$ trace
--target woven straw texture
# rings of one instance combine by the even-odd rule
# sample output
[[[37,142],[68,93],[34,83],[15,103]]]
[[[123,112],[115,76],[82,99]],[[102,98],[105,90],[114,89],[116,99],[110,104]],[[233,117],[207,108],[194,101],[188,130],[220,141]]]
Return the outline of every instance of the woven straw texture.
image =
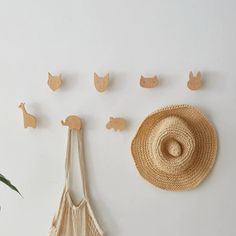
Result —
[[[189,190],[198,186],[209,173],[213,166],[216,158],[217,148],[217,137],[216,132],[213,126],[202,112],[193,106],[187,105],[171,105],[158,110],[150,115],[143,121],[134,138],[131,145],[131,151],[137,168],[142,177],[154,185],[163,189],[173,191],[180,191]]]

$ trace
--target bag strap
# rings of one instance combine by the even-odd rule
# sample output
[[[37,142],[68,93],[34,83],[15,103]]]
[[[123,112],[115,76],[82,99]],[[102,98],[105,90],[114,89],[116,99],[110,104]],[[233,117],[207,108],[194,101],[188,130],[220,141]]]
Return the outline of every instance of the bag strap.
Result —
[[[83,147],[83,140],[82,127],[80,130],[76,130],[78,146],[78,156],[80,167],[81,180],[82,180],[83,193],[86,199],[87,197],[87,190],[85,172],[84,156]],[[71,149],[72,129],[69,128],[68,131],[67,151],[66,153],[65,172],[65,186],[66,192],[69,188],[69,178],[70,174],[71,158]]]

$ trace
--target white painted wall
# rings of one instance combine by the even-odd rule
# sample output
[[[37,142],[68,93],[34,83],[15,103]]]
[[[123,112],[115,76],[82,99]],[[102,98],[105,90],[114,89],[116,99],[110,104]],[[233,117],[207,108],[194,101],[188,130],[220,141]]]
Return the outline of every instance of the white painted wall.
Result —
[[[86,157],[90,194],[96,215],[106,235],[119,236],[200,236],[236,236],[235,217],[236,208],[235,201],[236,161],[235,157],[236,81],[235,77],[236,47],[235,9],[236,4],[235,0],[185,0],[181,1],[141,0],[124,0],[114,1],[106,0],[68,1],[56,0],[26,1],[0,0],[0,103],[1,111],[0,134],[0,172],[6,175],[22,191],[23,199],[0,183],[0,236],[40,236],[47,235],[54,214],[58,207],[64,179],[64,164],[67,130],[60,125],[60,120],[71,114],[78,114],[84,119]],[[164,105],[174,103],[187,103],[199,106],[216,126],[218,131],[220,147],[215,168],[206,181],[193,191],[178,193],[163,191],[151,185],[142,179],[135,168],[130,151],[130,143],[139,124],[147,114]],[[39,117],[39,129],[23,129],[22,115],[17,106],[22,101],[26,102],[28,110]],[[110,115],[126,117],[130,122],[130,128],[124,132],[116,133],[103,128]],[[94,88],[92,79],[94,70],[101,74],[110,72],[112,83],[109,91],[100,95]],[[204,77],[205,87],[201,91],[192,92],[185,88],[189,70],[202,71]],[[146,90],[139,88],[139,77],[141,73],[147,76],[158,74],[161,79],[160,89]],[[47,87],[47,71],[54,73],[62,73],[65,85],[60,91],[53,93]],[[75,180],[72,194],[78,197],[77,185]]]

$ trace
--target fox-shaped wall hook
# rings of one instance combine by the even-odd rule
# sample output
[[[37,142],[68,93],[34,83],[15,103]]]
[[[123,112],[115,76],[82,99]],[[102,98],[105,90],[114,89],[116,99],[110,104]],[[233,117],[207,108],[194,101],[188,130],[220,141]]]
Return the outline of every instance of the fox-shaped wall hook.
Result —
[[[60,88],[62,84],[62,80],[61,75],[52,75],[52,74],[48,72],[48,86],[54,91],[55,91]]]
[[[194,76],[192,70],[189,74],[189,79],[187,85],[190,90],[197,90],[201,88],[202,86],[202,77],[200,72],[198,72],[196,76]]]
[[[109,75],[109,73],[108,73],[103,77],[99,77],[95,72],[94,75],[94,83],[96,90],[100,92],[104,92],[108,87],[110,78]]]

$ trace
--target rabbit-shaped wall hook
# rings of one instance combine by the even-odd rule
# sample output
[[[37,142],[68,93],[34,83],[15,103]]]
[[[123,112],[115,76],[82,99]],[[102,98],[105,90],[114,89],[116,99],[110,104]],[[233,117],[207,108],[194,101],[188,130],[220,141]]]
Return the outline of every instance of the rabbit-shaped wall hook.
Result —
[[[189,79],[187,85],[190,90],[197,90],[201,88],[202,86],[202,77],[200,72],[198,72],[196,76],[194,76],[192,70],[189,74]]]

